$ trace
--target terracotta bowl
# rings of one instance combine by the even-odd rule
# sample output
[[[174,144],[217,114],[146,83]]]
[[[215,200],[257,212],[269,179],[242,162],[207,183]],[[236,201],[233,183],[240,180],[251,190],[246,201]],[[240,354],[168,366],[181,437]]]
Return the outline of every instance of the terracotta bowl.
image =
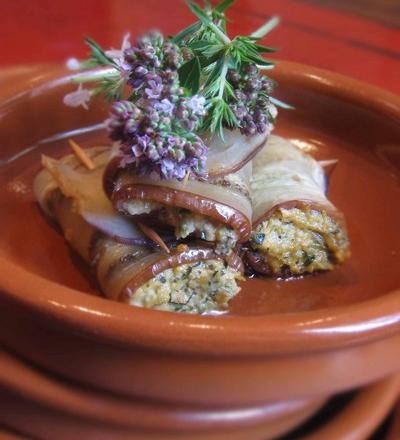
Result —
[[[286,432],[305,421],[323,405],[325,399],[310,399],[272,403],[250,407],[233,406],[229,407],[190,407],[186,405],[163,404],[142,399],[127,399],[75,386],[56,378],[28,365],[5,351],[0,351],[0,399],[8,404],[1,410],[0,422],[13,429],[36,438],[53,440],[56,432],[57,439],[83,438],[97,440],[119,440],[136,438],[154,440],[160,440],[168,438],[194,440],[243,440],[259,438],[267,440]]]
[[[318,428],[311,428],[309,433],[299,436],[293,435],[293,439],[301,438],[301,440],[324,440],[328,439],[343,440],[365,440],[370,438],[386,418],[392,409],[400,390],[400,374],[360,389],[344,407],[344,408],[335,415],[327,420]],[[290,433],[287,437],[291,437]]]
[[[2,327],[0,342],[20,355],[53,372],[92,386],[131,396],[140,396],[166,402],[185,402],[198,405],[254,405],[271,401],[287,401],[328,395],[381,378],[400,369],[400,237],[398,230],[400,211],[399,161],[400,157],[400,99],[384,91],[329,72],[282,61],[273,74],[280,84],[278,97],[295,106],[296,111],[281,111],[276,131],[319,159],[338,158],[339,162],[330,180],[330,198],[347,215],[353,255],[349,261],[333,272],[292,280],[252,280],[245,283],[242,292],[232,301],[230,313],[224,316],[197,316],[160,312],[131,307],[100,298],[88,271],[68,248],[60,235],[42,216],[33,199],[31,180],[40,167],[40,153],[61,155],[67,151],[66,138],[73,137],[84,146],[107,141],[104,132],[92,126],[102,121],[106,114],[103,104],[96,102],[90,111],[65,108],[61,97],[72,88],[65,72],[58,67],[36,66],[14,75],[8,71],[0,84],[0,165],[0,316]]]
[[[333,401],[320,410],[325,399],[289,401],[251,407],[200,408],[123,398],[76,386],[47,374],[23,362],[5,351],[0,351],[0,399],[7,402],[0,415],[0,423],[23,434],[44,440],[52,440],[56,434],[58,439],[84,438],[88,440],[120,440],[136,438],[152,440],[175,439],[200,440],[268,440],[283,435],[285,439],[320,440],[332,439],[339,440],[365,440],[380,424],[392,408],[400,389],[400,375],[394,376],[368,386],[354,393],[350,399],[340,396],[334,399],[336,409],[332,411]]]
[[[399,392],[399,400],[398,400],[394,410],[392,419],[388,434],[387,435],[386,440],[398,440],[400,437],[400,389]]]

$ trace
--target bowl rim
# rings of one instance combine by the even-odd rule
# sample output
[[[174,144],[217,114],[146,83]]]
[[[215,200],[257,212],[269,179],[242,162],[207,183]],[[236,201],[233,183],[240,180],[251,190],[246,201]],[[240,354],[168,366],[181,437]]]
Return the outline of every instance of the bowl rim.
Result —
[[[190,315],[131,307],[73,289],[35,274],[8,260],[5,251],[0,249],[0,295],[17,302],[32,312],[42,314],[63,325],[68,331],[78,332],[87,337],[124,345],[128,347],[138,346],[148,349],[196,354],[211,354],[219,356],[239,356],[284,354],[337,349],[393,336],[400,331],[400,287],[379,297],[348,305],[303,312],[274,315],[248,316],[227,315],[219,316]],[[273,75],[292,84],[297,82],[322,94],[333,96],[379,112],[398,121],[400,117],[400,97],[377,87],[322,69],[285,61],[279,61]],[[65,85],[65,77],[54,82]]]

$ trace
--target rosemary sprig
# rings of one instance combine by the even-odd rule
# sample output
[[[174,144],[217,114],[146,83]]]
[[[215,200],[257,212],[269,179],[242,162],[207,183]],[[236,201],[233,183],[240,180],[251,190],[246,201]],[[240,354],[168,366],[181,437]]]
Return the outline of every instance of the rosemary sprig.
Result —
[[[240,74],[244,74],[245,68],[250,64],[256,64],[258,67],[268,69],[273,67],[274,63],[264,58],[262,54],[271,53],[276,49],[257,43],[280,22],[278,18],[274,17],[249,36],[240,36],[230,39],[226,31],[226,18],[224,12],[235,0],[223,0],[213,8],[208,3],[203,10],[195,2],[187,1],[188,7],[199,20],[176,35],[173,41],[179,45],[190,49],[192,56],[179,70],[181,82],[193,93],[202,93],[206,98],[207,114],[203,128],[212,132],[217,131],[223,136],[223,127],[239,128],[240,124],[228,104],[228,99],[236,99],[231,85],[227,78],[228,69],[233,69]]]
[[[121,67],[113,58],[109,57],[99,44],[89,37],[85,37],[85,42],[89,47],[91,51],[90,57],[80,65],[82,69],[92,69],[98,67],[109,67],[108,71],[103,72],[99,72],[97,76],[92,72],[88,75],[84,73],[75,77],[73,81],[80,83],[89,82],[96,82],[96,86],[93,90],[93,95],[102,94],[107,101],[114,101],[122,99],[123,93],[126,83],[125,75],[121,75]]]
[[[103,50],[93,39],[85,38],[90,50],[90,58],[81,64],[76,60],[68,65],[72,68],[92,69],[73,76],[73,80],[79,83],[78,89],[64,96],[64,103],[72,107],[85,107],[95,94],[101,94],[113,102],[106,124],[111,140],[120,142],[121,166],[129,168],[139,175],[154,175],[164,179],[186,180],[189,175],[203,178],[207,172],[207,140],[199,135],[203,132],[218,133],[223,140],[225,128],[238,128],[243,135],[268,134],[273,126],[277,113],[275,105],[289,107],[269,96],[275,83],[259,71],[273,68],[274,62],[263,57],[276,49],[260,44],[260,40],[278,24],[278,18],[274,17],[250,35],[228,36],[225,10],[232,5],[235,0],[223,0],[213,7],[207,0],[203,8],[191,0],[187,0],[187,5],[198,20],[171,38],[166,38],[157,30],[141,36],[133,46],[129,40],[129,34],[125,35],[120,50]],[[83,88],[81,83],[89,83],[89,88]]]
[[[239,128],[248,134],[253,132],[252,122],[243,123],[243,106],[244,104],[251,120],[258,99],[262,99],[261,110],[266,115],[271,115],[265,106],[270,102],[285,109],[291,107],[269,96],[268,86],[261,91],[258,85],[257,98],[248,98],[251,94],[245,85],[238,80],[233,84],[231,78],[233,72],[249,84],[254,80],[260,84],[258,70],[268,70],[274,67],[273,61],[264,58],[264,55],[274,52],[275,48],[260,44],[260,40],[279,24],[278,17],[273,17],[249,36],[239,35],[232,38],[228,35],[225,12],[236,0],[222,0],[213,7],[207,0],[203,8],[191,0],[186,0],[187,6],[198,20],[167,41],[177,49],[166,49],[184,53],[184,61],[178,64],[179,85],[184,89],[185,96],[199,95],[204,97],[206,113],[199,131],[219,132],[222,138],[224,128]],[[77,83],[94,82],[96,86],[90,90],[91,95],[103,94],[108,101],[122,100],[127,82],[132,88],[128,96],[133,103],[140,98],[152,80],[144,87],[136,84],[141,83],[140,74],[135,69],[147,71],[148,67],[137,62],[127,61],[126,50],[123,43],[120,51],[105,51],[92,39],[86,38],[86,43],[91,50],[89,59],[80,64],[83,69],[104,68],[98,72],[82,73],[73,77]],[[142,48],[140,52],[144,63],[150,62],[146,50]],[[151,66],[149,71],[159,76],[163,73]],[[257,129],[263,129],[262,117],[257,119]],[[257,66],[256,73],[248,74],[253,66]],[[155,57],[162,56],[158,52],[154,52]],[[264,75],[264,80],[274,82]],[[81,97],[87,100],[87,92]],[[237,97],[242,93],[242,101]],[[248,95],[244,99],[243,92]]]
[[[86,44],[90,47],[91,51],[91,56],[88,61],[91,65],[90,67],[96,66],[109,65],[113,66],[118,69],[118,67],[114,60],[108,56],[106,54],[103,50],[94,40],[87,36],[85,39]]]

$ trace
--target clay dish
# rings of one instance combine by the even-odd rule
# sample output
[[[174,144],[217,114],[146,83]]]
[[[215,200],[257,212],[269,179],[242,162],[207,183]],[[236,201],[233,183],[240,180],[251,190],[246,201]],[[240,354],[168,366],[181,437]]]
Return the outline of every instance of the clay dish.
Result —
[[[175,439],[200,440],[243,440],[258,438],[267,440],[289,431],[309,418],[323,405],[326,399],[307,399],[277,402],[249,407],[235,406],[214,407],[210,406],[206,408],[168,403],[164,404],[143,399],[130,399],[75,386],[37,369],[4,351],[0,351],[0,399],[8,404],[1,410],[0,423],[35,438],[46,439],[54,439],[55,432],[59,440],[81,437],[87,439],[116,439],[120,440],[136,438],[152,440]]]
[[[37,369],[4,351],[0,351],[0,399],[7,402],[0,415],[0,423],[19,432],[45,440],[54,438],[55,432],[59,440],[82,437],[89,440],[126,439],[136,438],[152,440],[170,439],[205,440],[238,440],[257,439],[268,440],[283,435],[285,439],[320,440],[330,439],[341,440],[363,440],[373,433],[392,408],[400,389],[400,375],[390,377],[351,393],[351,397],[338,396],[323,407],[324,399],[319,399],[279,402],[250,407],[192,407],[185,405],[163,404],[142,399],[130,399],[75,386]]]
[[[272,75],[280,83],[278,97],[295,106],[296,111],[281,111],[276,131],[319,159],[339,159],[330,181],[330,198],[347,216],[353,255],[347,263],[333,272],[292,280],[250,280],[231,304],[231,312],[224,316],[193,316],[134,308],[104,299],[98,295],[89,271],[69,249],[56,229],[44,219],[34,201],[31,188],[33,177],[40,167],[40,154],[59,156],[68,151],[66,139],[72,137],[84,146],[106,142],[104,130],[95,126],[107,116],[103,104],[96,102],[91,112],[66,108],[62,103],[62,96],[73,87],[61,68],[36,65],[25,74],[5,75],[0,87],[0,213],[0,317],[2,324],[0,340],[5,346],[51,371],[83,383],[122,394],[166,401],[213,405],[250,405],[269,401],[301,399],[327,395],[375,380],[400,369],[400,237],[398,230],[400,211],[399,161],[400,155],[400,98],[384,91],[326,71],[282,61]]]
[[[340,412],[333,417],[325,421],[322,426],[316,428],[306,435],[300,437],[303,440],[323,440],[327,439],[344,440],[367,440],[376,431],[385,418],[391,411],[398,395],[400,390],[400,375],[398,374],[363,388],[358,391]]]
[[[399,438],[400,434],[400,388],[398,394],[399,399],[396,404],[394,409],[390,426],[389,431],[387,434],[386,440],[396,440]]]

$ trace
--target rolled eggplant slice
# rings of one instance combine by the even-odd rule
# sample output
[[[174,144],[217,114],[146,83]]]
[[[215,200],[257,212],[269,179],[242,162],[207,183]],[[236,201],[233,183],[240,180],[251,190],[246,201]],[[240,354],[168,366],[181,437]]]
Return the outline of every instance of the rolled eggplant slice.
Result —
[[[238,129],[232,130],[225,129],[223,141],[218,132],[211,135],[207,134],[203,136],[205,142],[209,147],[209,153],[207,159],[207,173],[210,178],[219,177],[235,173],[241,169],[255,157],[264,145],[269,135],[269,131],[249,136],[242,135]]]
[[[253,204],[253,229],[250,242],[250,248],[246,256],[247,263],[257,272],[265,275],[288,276],[323,270],[330,270],[350,256],[350,247],[344,217],[325,196],[326,183],[324,172],[319,163],[282,138],[272,135],[265,147],[253,161],[253,176],[251,182],[251,192]]]
[[[229,300],[239,292],[237,280],[241,279],[241,270],[240,260],[230,258],[230,265],[210,248],[195,244],[187,245],[181,244],[172,246],[169,254],[148,244],[147,239],[136,229],[134,239],[130,236],[131,244],[101,230],[87,221],[88,206],[99,206],[92,199],[97,198],[102,191],[102,172],[95,173],[105,167],[104,163],[91,172],[77,166],[72,158],[58,160],[44,160],[45,169],[41,171],[35,180],[35,194],[43,210],[59,224],[67,241],[94,270],[99,287],[107,298],[133,305],[163,310],[196,313],[203,313],[227,309]],[[72,182],[78,183],[78,174],[84,176],[81,183],[88,182],[89,176],[93,176],[90,195],[87,188],[78,194],[71,183],[71,170],[74,171]],[[97,209],[97,218],[102,217],[102,213]],[[113,214],[118,217],[118,213]]]
[[[175,228],[175,235],[178,240],[190,236],[216,243],[216,252],[222,254],[229,254],[237,243],[245,242],[250,238],[252,209],[249,192],[248,184],[251,173],[251,163],[247,164],[235,173],[203,181],[190,179],[186,182],[182,182],[170,180],[155,180],[146,176],[141,177],[119,168],[119,158],[114,158],[107,167],[104,176],[104,187],[116,210],[135,218],[145,219],[157,226],[168,225]]]

